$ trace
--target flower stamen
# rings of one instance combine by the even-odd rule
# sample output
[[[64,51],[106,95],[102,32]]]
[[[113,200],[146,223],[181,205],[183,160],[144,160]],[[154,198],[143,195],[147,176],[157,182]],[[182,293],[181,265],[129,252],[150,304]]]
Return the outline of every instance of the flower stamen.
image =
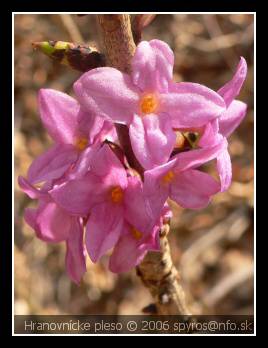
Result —
[[[113,203],[121,203],[123,199],[123,194],[124,196],[122,188],[119,186],[114,187],[111,191],[111,198]]]
[[[76,141],[75,146],[78,150],[83,151],[88,145],[88,139],[84,137],[80,137],[82,138],[78,138]]]
[[[163,182],[166,184],[168,184],[172,182],[175,176],[174,172],[171,170],[167,172],[162,178]]]
[[[140,103],[141,112],[144,114],[148,114],[153,113],[157,110],[159,105],[159,101],[158,97],[155,94],[149,93],[142,96]]]
[[[143,235],[142,232],[141,232],[134,227],[133,226],[130,228],[132,236],[137,240],[140,240],[141,239]]]

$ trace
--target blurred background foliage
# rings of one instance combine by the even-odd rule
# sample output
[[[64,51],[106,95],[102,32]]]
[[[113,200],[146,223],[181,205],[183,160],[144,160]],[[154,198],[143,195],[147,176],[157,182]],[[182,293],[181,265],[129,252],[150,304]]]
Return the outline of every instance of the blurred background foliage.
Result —
[[[148,40],[156,38],[166,41],[175,52],[174,81],[190,81],[204,84],[216,90],[231,78],[240,56],[244,56],[248,64],[248,76],[239,98],[248,104],[248,112],[244,121],[237,131],[231,136],[229,148],[233,163],[233,183],[228,192],[217,195],[208,208],[200,211],[185,210],[172,203],[174,215],[170,237],[173,260],[180,270],[189,301],[197,312],[202,310],[206,313],[227,314],[253,314],[253,245],[254,241],[253,220],[254,131],[253,94],[254,16],[249,14],[176,14],[160,15],[144,30],[143,39]],[[64,266],[65,244],[47,244],[36,238],[34,233],[23,220],[23,212],[26,206],[34,205],[19,189],[17,183],[17,175],[25,175],[32,160],[50,146],[51,142],[39,119],[37,104],[37,93],[40,88],[54,88],[73,95],[72,84],[82,74],[54,62],[40,52],[34,52],[31,45],[32,41],[58,40],[90,44],[96,40],[97,34],[94,15],[79,17],[75,15],[25,14],[17,14],[14,19],[15,31],[15,231],[15,314],[139,314],[143,308],[151,302],[151,297],[133,271],[119,276],[111,273],[107,269],[108,255],[95,265],[88,260],[88,270],[80,286],[71,283],[66,275]],[[207,171],[213,171],[212,165],[207,165]]]

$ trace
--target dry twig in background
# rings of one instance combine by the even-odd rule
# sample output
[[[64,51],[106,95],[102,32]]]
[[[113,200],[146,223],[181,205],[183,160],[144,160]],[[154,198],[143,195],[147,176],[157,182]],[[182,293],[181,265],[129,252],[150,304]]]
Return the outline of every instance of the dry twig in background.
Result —
[[[68,33],[72,41],[78,43],[82,44],[84,41],[83,37],[78,28],[71,15],[69,14],[60,14],[60,17],[64,27]]]

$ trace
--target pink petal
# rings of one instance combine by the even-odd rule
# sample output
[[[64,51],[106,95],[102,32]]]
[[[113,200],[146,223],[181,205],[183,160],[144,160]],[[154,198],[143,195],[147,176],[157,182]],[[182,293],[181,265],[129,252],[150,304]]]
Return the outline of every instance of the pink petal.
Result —
[[[33,184],[38,183],[44,181],[52,180],[60,178],[67,170],[76,160],[78,156],[78,154],[73,145],[64,145],[55,145],[44,153],[36,158],[32,163],[28,171],[28,177],[29,181]]]
[[[69,171],[65,174],[65,177],[69,180],[79,179],[83,177],[90,169],[92,161],[94,157],[99,150],[102,144],[98,143],[92,145],[88,147],[83,151],[81,153],[76,162],[74,166],[71,167]]]
[[[190,169],[179,174],[176,178],[171,185],[171,189],[170,198],[175,201],[180,205],[185,208],[196,209],[200,209],[206,207],[211,200],[211,196],[215,194],[220,191],[220,186],[218,182],[209,175],[200,171]]]
[[[95,144],[96,143],[98,142],[102,143],[106,140],[108,140],[114,143],[117,142],[118,137],[117,136],[116,129],[114,125],[111,121],[105,120],[101,129],[99,133],[96,132],[94,139]]]
[[[144,194],[141,180],[136,177],[128,177],[128,186],[124,193],[124,203],[125,211],[124,216],[127,221],[141,231],[146,231],[152,226],[153,220],[157,221],[155,220],[159,217],[154,217],[149,213],[151,213],[146,204],[146,200]]]
[[[201,149],[186,151],[188,152],[183,152],[173,157],[176,160],[175,169],[176,172],[183,171],[191,168],[195,168],[207,162],[216,158],[220,153],[222,151],[227,147],[227,143],[223,140],[215,144],[213,147],[206,147]]]
[[[169,113],[172,120],[172,127],[176,128],[199,127],[204,125],[208,122],[220,116],[226,109],[224,101],[216,92],[202,85],[194,83],[180,82],[182,83],[173,83],[170,88],[169,92],[161,95],[161,111]]]
[[[221,183],[221,192],[223,192],[227,190],[230,186],[232,177],[232,166],[230,157],[229,153],[227,149],[225,149],[218,155],[217,160],[217,168]]]
[[[150,233],[147,233],[147,237],[144,239],[141,247],[142,247],[147,251],[160,251],[160,230],[161,226],[160,223],[158,223],[151,229]]]
[[[176,163],[176,159],[174,159],[163,165],[157,167],[151,170],[145,171],[144,176],[144,192],[146,199],[146,203],[151,216],[155,217],[160,218],[161,213],[167,199],[169,195],[170,185],[163,182],[163,176],[173,169]]]
[[[141,42],[137,47],[135,54],[132,60],[132,79],[133,83],[139,87],[143,91],[150,91],[167,92],[169,84],[171,82],[174,62],[174,56],[172,51],[168,45],[164,42],[159,40],[152,40],[148,42],[146,41]]]
[[[38,97],[39,107],[41,119],[43,123],[49,134],[55,142],[66,144],[74,144],[76,135],[77,127],[77,120],[79,113],[80,107],[77,101],[68,95],[64,93],[51,89],[40,89]]]
[[[97,115],[114,121],[119,123],[128,124],[131,122],[133,112],[137,111],[139,97],[137,88],[133,85],[129,76],[113,68],[107,67],[102,68],[97,68],[83,74],[80,78],[74,85],[74,89],[78,99],[87,110]]]
[[[71,214],[76,215],[83,216],[87,216],[92,206],[98,202],[103,201],[102,190],[102,184],[98,178],[94,174],[88,173],[83,177],[76,180],[71,180],[54,187],[49,193],[56,203]]]
[[[93,262],[97,262],[104,254],[116,244],[119,238],[122,231],[123,225],[123,215],[122,217],[123,210],[121,206],[117,206],[110,204],[104,203],[95,206],[92,210],[86,226],[86,238],[85,240],[88,253],[90,257]]]
[[[29,182],[29,181],[21,176],[19,176],[18,179],[18,183],[20,187],[23,191],[25,193],[32,199],[38,199],[43,197],[43,198],[47,197],[47,192],[42,190],[43,189],[37,189],[32,185]]]
[[[111,272],[117,273],[126,272],[130,270],[140,263],[143,259],[147,251],[140,247],[138,241],[129,234],[128,234],[121,237],[115,247],[109,261],[109,268]]]
[[[36,226],[37,210],[37,209],[30,208],[26,208],[24,212],[24,219],[25,221],[32,229],[36,231],[37,227]]]
[[[36,233],[38,237],[44,241],[57,243],[65,240],[68,238],[71,225],[72,221],[72,218],[54,202],[50,201],[50,202],[41,201],[36,214]]]
[[[112,141],[117,138],[116,135],[116,131],[115,127],[113,123],[107,120],[104,120],[104,121],[101,128],[99,126],[100,122],[98,122],[98,126],[94,126],[91,131],[90,134],[90,139],[92,139],[92,142],[95,143],[101,143],[105,141],[107,139],[111,141]],[[96,122],[95,125],[97,122],[96,120]]]
[[[151,169],[156,166],[167,162],[170,156],[176,141],[176,135],[172,129],[169,116],[166,114],[161,114],[157,115],[151,114],[141,118],[135,114],[133,122],[129,128],[131,142],[134,153],[139,161],[145,169]]]
[[[78,284],[80,283],[82,277],[86,271],[86,266],[84,253],[83,240],[83,228],[81,224],[77,218],[73,218],[69,237],[66,242],[67,249],[66,253],[66,257],[65,261],[68,274],[73,281]]]
[[[247,105],[244,103],[240,101],[234,100],[230,105],[226,111],[222,114],[219,120],[219,130],[222,135],[226,137],[230,136],[230,135],[239,125],[242,121],[246,114],[247,109]]]
[[[104,126],[102,130],[99,134],[96,139],[96,141],[100,141],[103,142],[104,140],[104,139],[114,143],[118,143],[118,137],[116,129],[114,125],[114,123],[111,129],[110,126],[111,122],[106,120]],[[104,136],[105,134],[105,138]]]
[[[92,160],[91,167],[91,172],[97,176],[101,179],[103,183],[103,187],[109,188],[113,186],[119,186],[123,188],[127,187],[128,181],[127,183],[127,178],[126,171],[124,167],[120,161],[108,145],[104,144],[96,154]]]
[[[104,118],[94,114],[80,110],[79,116],[78,119],[78,134],[81,134],[81,137],[83,137],[83,133],[86,137],[88,137],[89,142],[89,146],[97,142],[103,142],[105,139],[106,135],[108,136],[111,132],[111,131],[114,127],[113,123],[111,121],[105,120],[104,119]]]
[[[170,208],[168,203],[166,202],[162,210],[162,218],[167,219],[171,219],[173,216],[172,210]]]
[[[129,229],[129,226],[125,226],[125,230],[123,234],[116,245],[110,258],[109,267],[110,270],[115,273],[127,272],[139,264],[143,259],[146,254],[148,250],[159,251],[160,246],[159,243],[159,226],[155,226],[148,234],[144,240],[138,240],[133,237]]]
[[[168,161],[176,141],[176,136],[171,127],[169,116],[165,114],[156,115],[152,114],[144,116],[143,119],[136,114],[129,128],[130,139],[134,153],[138,160],[145,169],[151,169]]]
[[[201,137],[198,142],[198,146],[201,147],[207,147],[214,146],[217,142],[222,140],[222,136],[218,134],[219,130],[219,119],[215,119],[207,124],[204,128],[204,131]]]
[[[247,72],[247,64],[244,58],[242,57],[241,57],[235,73],[232,79],[226,83],[223,87],[218,90],[218,93],[222,96],[225,101],[226,105],[227,108],[239,93],[244,82],[246,78]]]

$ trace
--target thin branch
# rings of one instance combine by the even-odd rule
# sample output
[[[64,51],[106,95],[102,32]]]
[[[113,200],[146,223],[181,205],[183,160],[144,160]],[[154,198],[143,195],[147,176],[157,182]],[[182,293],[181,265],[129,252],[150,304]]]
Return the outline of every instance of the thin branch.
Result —
[[[202,300],[203,304],[209,308],[213,308],[225,297],[232,291],[236,288],[240,286],[247,281],[251,280],[254,275],[254,269],[252,265],[244,267],[233,272],[229,274],[225,277],[219,282],[206,294]]]
[[[189,315],[190,311],[187,306],[184,292],[180,284],[178,273],[172,261],[167,236],[169,229],[169,222],[166,222],[161,231],[160,236],[161,252],[148,252],[144,259],[137,268],[137,273],[145,285],[150,291],[156,302],[156,307],[159,314],[174,314]],[[120,15],[113,14],[109,15],[98,15],[97,19],[108,64],[124,72],[131,72],[131,58],[133,57],[136,47],[132,35],[130,19],[129,15],[124,14]],[[119,125],[117,129],[118,134],[121,145],[124,149],[129,162],[142,176],[143,171],[134,155],[130,145],[128,130],[125,126]]]
[[[60,17],[62,21],[64,27],[68,33],[72,41],[75,42],[82,44],[84,41],[84,40],[75,22],[70,14],[60,14]]]
[[[181,260],[181,264],[185,279],[187,280],[187,276],[188,270],[192,267],[193,263],[197,261],[199,257],[202,253],[221,241],[224,240],[234,241],[238,240],[241,236],[247,229],[249,227],[250,221],[248,217],[248,210],[243,207],[238,209],[232,213],[226,218],[215,226],[208,232],[204,234],[191,245],[184,253]]]
[[[135,52],[136,47],[131,30],[131,25],[129,15],[125,14],[120,15],[114,14],[104,15],[98,15],[97,17],[101,35],[106,52],[107,59],[109,65],[120,70],[124,72],[130,72],[131,68],[131,59]]]
[[[150,291],[156,302],[156,306],[158,314],[169,315],[190,315],[191,313],[186,302],[184,291],[180,283],[180,277],[178,272],[172,261],[169,243],[167,237],[170,227],[169,222],[163,225],[160,235],[161,252],[148,252],[144,259],[137,268],[137,274],[141,279],[144,284]]]
[[[137,14],[139,15],[135,15],[132,21],[132,31],[135,43],[136,44],[137,44],[141,41],[142,37],[142,33],[143,29],[147,26],[153,21],[156,16],[156,14]]]
[[[217,15],[213,15],[209,14],[211,15],[203,15],[204,24],[211,38],[212,39],[223,36],[223,34],[217,19]],[[226,63],[229,68],[232,69],[235,61],[236,61],[236,54],[231,49],[229,50],[222,50],[220,46],[219,45],[219,41],[216,40],[215,43],[217,48],[219,52],[222,56]]]

